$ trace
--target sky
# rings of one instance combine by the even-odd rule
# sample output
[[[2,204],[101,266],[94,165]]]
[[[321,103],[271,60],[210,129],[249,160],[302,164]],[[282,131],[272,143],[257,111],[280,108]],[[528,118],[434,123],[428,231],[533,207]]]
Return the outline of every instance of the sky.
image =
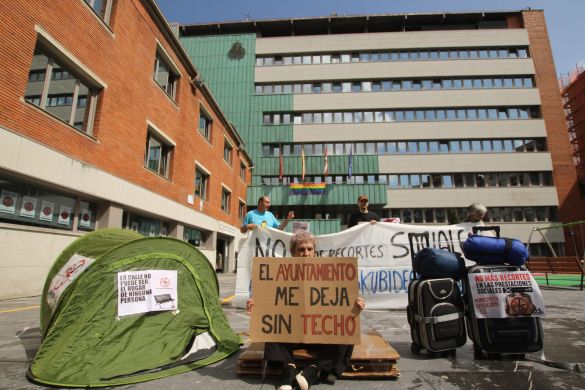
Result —
[[[328,16],[334,13],[340,15],[402,13],[493,11],[501,11],[520,10],[528,7],[544,10],[556,67],[557,75],[565,75],[575,68],[576,64],[585,60],[585,0],[285,0],[156,0],[168,21],[183,24],[195,24],[200,23],[281,18]]]

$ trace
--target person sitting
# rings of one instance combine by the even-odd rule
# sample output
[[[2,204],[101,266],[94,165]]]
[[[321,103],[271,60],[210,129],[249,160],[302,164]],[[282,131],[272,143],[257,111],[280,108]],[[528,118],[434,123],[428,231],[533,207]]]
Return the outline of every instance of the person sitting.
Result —
[[[353,345],[281,343],[265,343],[264,358],[270,364],[280,366],[283,370],[278,390],[292,390],[296,383],[301,390],[308,390],[311,385],[318,383],[321,378],[332,385],[337,380],[349,366],[354,347]],[[315,236],[305,231],[300,231],[292,236],[290,247],[291,252],[294,257],[315,257]],[[317,357],[315,363],[306,367],[301,372],[296,366],[293,355],[294,350],[302,348]],[[365,307],[365,302],[363,298],[359,297],[355,300],[358,316]],[[252,298],[247,301],[247,313],[250,314],[254,303]]]
[[[467,216],[465,222],[475,223],[480,226],[483,226],[483,219],[487,212],[487,207],[480,203],[473,203],[467,207]]]

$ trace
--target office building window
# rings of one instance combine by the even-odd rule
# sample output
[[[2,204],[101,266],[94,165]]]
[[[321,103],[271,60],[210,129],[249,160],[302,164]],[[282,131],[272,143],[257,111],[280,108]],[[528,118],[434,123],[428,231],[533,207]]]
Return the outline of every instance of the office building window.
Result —
[[[240,165],[240,178],[245,181],[246,181],[246,169],[247,167],[245,163],[243,162],[241,162]]]
[[[196,167],[195,174],[195,185],[194,194],[202,200],[207,200],[209,179],[209,174],[200,167]]]
[[[232,163],[233,147],[229,141],[225,137],[224,139],[224,144],[223,155],[224,161],[226,161],[231,167]]]
[[[212,120],[210,116],[204,111],[202,107],[200,107],[200,110],[198,128],[199,132],[208,140],[211,141],[211,136]]]
[[[221,201],[221,210],[229,214],[230,212],[231,192],[230,190],[225,187],[222,186]]]
[[[162,48],[158,46],[155,59],[153,74],[153,78],[155,81],[161,88],[173,101],[176,100],[176,91],[180,74],[178,70],[172,65],[172,61],[170,59],[164,52]]]
[[[112,5],[113,0],[84,0],[101,19],[107,24],[109,24],[109,20],[111,15],[111,11]]]
[[[37,43],[35,49],[29,74],[29,79],[25,93],[25,101],[39,107],[53,116],[87,134],[92,134],[94,118],[99,94],[102,88],[79,76],[72,70],[62,64],[65,59],[55,55],[44,45]]]
[[[169,177],[169,170],[173,145],[172,145],[149,129],[146,142],[146,147],[145,166],[149,169],[164,177]]]
[[[242,201],[240,199],[239,203],[238,214],[239,219],[242,220],[243,220],[246,214],[246,204]]]

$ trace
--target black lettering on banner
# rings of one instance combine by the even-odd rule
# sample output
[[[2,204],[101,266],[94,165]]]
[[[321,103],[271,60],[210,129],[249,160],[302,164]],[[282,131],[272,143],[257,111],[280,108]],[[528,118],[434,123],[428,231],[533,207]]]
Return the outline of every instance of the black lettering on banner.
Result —
[[[262,325],[263,325],[261,329],[264,334],[282,334],[284,330],[287,334],[291,334],[291,326],[292,322],[291,313],[286,316],[281,314],[271,315],[267,314],[262,317]]]
[[[393,257],[395,259],[402,258],[408,256],[409,252],[409,248],[405,245],[397,242],[395,242],[396,238],[401,235],[405,235],[405,232],[397,232],[390,238],[391,245],[397,248],[401,248],[405,251],[404,252],[400,254],[394,254]]]

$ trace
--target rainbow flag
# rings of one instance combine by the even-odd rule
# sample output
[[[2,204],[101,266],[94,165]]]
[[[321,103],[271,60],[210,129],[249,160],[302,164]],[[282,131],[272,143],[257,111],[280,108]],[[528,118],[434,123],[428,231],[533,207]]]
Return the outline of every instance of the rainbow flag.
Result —
[[[289,186],[291,196],[292,195],[322,195],[325,191],[326,187],[326,183],[310,183],[307,182],[303,183],[294,183]]]

